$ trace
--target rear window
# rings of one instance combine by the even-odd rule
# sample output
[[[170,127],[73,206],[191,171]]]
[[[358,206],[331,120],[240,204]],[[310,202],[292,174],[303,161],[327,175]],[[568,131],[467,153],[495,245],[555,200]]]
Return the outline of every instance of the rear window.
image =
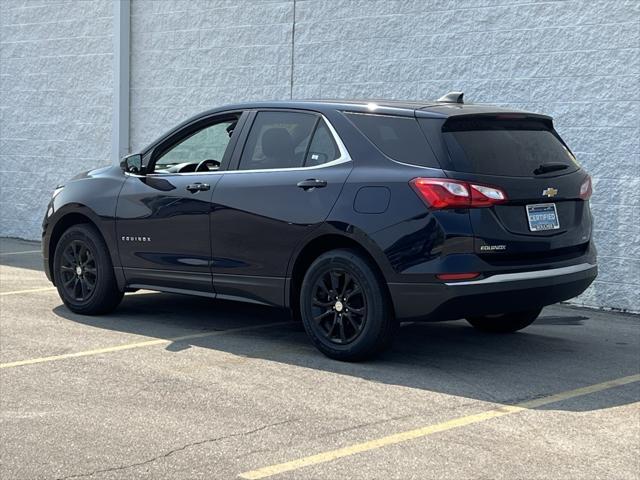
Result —
[[[528,118],[514,119],[491,118],[452,118],[445,122],[442,128],[442,134],[449,153],[449,165],[446,169],[462,172],[507,176],[534,176],[541,165],[556,164],[566,165],[566,168],[554,168],[555,174],[564,174],[575,170],[579,167],[573,155],[561,140],[550,124],[545,120]]]
[[[353,113],[345,113],[349,120],[384,154],[391,159],[401,162],[415,165],[440,168],[434,156],[430,147],[415,118],[396,116]]]

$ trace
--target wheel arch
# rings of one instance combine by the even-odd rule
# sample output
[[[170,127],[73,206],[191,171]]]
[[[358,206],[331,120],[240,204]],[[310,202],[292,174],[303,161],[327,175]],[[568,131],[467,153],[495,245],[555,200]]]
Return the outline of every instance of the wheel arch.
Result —
[[[291,310],[295,318],[299,320],[299,296],[303,278],[305,273],[314,260],[324,253],[337,249],[348,249],[355,250],[370,262],[383,284],[384,290],[390,301],[391,298],[385,275],[383,270],[372,252],[360,242],[352,237],[337,233],[325,233],[310,240],[299,250],[292,265],[290,273],[287,287],[285,291],[285,303]],[[394,305],[391,301],[389,305]]]
[[[58,242],[65,231],[74,225],[87,224],[95,228],[100,235],[107,246],[111,257],[112,264],[115,266],[119,265],[117,257],[113,250],[113,246],[107,241],[109,237],[105,233],[101,228],[99,218],[88,207],[78,206],[57,212],[58,214],[52,223],[50,234],[47,236],[45,250],[51,281],[55,284],[53,272],[53,263]],[[124,285],[116,267],[116,278],[120,287]]]

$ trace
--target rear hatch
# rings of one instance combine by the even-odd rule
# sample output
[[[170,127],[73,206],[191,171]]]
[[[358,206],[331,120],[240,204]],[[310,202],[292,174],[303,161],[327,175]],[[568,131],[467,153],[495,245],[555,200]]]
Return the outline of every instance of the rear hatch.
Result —
[[[422,118],[418,115],[418,120],[448,178],[499,188],[506,194],[506,202],[486,208],[469,208],[472,227],[474,231],[476,252],[490,263],[530,263],[547,262],[556,258],[560,260],[579,256],[586,252],[590,238],[591,220],[587,199],[590,194],[590,179],[577,163],[573,154],[554,129],[550,117],[531,114],[508,113],[456,114],[446,119]]]

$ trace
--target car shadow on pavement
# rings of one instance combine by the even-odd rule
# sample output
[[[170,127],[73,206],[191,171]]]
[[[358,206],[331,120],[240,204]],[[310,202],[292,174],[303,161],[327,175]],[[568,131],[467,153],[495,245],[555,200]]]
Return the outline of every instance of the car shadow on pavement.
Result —
[[[165,349],[178,355],[192,346],[366,379],[370,381],[432,391],[484,401],[509,404],[603,382],[638,373],[638,335],[628,334],[633,331],[633,320],[618,333],[592,319],[590,310],[554,307],[554,314],[543,315],[533,326],[517,334],[494,335],[478,332],[462,321],[453,322],[404,324],[399,332],[393,349],[370,361],[359,363],[343,363],[326,358],[311,345],[301,325],[291,321],[288,312],[280,309],[180,295],[153,293],[126,295],[119,309],[110,315],[94,317],[73,314],[61,304],[53,312],[66,319],[94,327],[150,337],[168,339],[206,331],[251,327],[237,332],[172,342]],[[640,400],[639,383],[541,407],[552,410],[587,411],[629,404]],[[279,324],[262,328],[252,328],[273,323]]]

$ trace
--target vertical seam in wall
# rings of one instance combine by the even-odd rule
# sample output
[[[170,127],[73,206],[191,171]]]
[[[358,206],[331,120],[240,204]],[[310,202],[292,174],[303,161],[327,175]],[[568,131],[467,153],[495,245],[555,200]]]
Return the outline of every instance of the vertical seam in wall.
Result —
[[[126,36],[127,40],[126,55],[126,122],[124,129],[126,133],[126,141],[123,146],[126,154],[131,152],[131,87],[131,10],[131,0],[127,0],[127,6],[126,13],[127,17],[126,24]]]
[[[296,16],[296,0],[293,0],[293,13],[292,24],[291,47],[291,60],[290,83],[290,99],[294,98],[293,97],[294,75],[294,69],[295,61],[294,63],[295,47],[295,38]]]
[[[129,150],[129,135],[130,123],[129,119],[130,105],[130,0],[113,0],[113,107],[112,136],[112,162],[117,164],[122,156],[126,155]]]

